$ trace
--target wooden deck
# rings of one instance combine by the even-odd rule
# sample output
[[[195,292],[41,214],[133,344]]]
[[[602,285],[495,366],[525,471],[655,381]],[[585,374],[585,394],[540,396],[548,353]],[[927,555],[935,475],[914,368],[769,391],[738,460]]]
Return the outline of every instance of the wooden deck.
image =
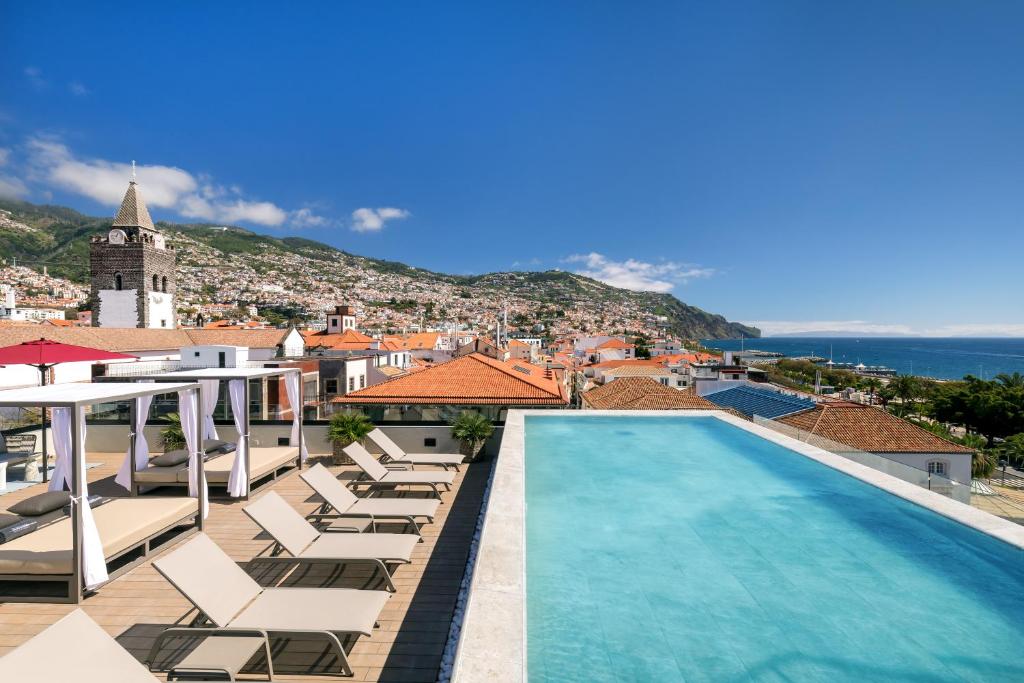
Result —
[[[435,523],[423,527],[424,542],[417,546],[412,564],[399,567],[393,576],[398,591],[390,600],[372,637],[359,639],[350,650],[349,659],[358,681],[436,681],[491,462],[485,462],[463,467],[451,492],[445,493]],[[189,613],[190,604],[146,562],[106,585],[80,606],[140,660],[145,658],[157,634]],[[235,560],[243,564],[269,546],[269,540],[241,510],[244,503],[213,499],[206,531]],[[337,671],[337,663],[320,642],[293,639],[273,641],[275,681],[325,681],[324,676]],[[0,603],[0,655],[10,650],[75,608],[71,605]],[[294,470],[256,494],[255,499],[270,489],[277,492],[303,513],[314,511],[318,501]],[[124,495],[111,480],[124,454],[89,454],[88,462],[102,462],[101,466],[88,471],[91,494]],[[283,580],[285,585],[320,586],[335,568],[331,566],[316,566],[303,575],[284,576],[261,569],[253,576],[265,586]],[[376,587],[371,573],[365,568],[350,567],[330,585],[354,588]],[[0,510],[44,489],[39,485],[0,496]],[[180,651],[165,650],[167,657],[157,662],[176,661],[195,643],[183,643]],[[344,477],[347,468],[331,467],[334,472]],[[255,671],[252,680],[266,680]]]

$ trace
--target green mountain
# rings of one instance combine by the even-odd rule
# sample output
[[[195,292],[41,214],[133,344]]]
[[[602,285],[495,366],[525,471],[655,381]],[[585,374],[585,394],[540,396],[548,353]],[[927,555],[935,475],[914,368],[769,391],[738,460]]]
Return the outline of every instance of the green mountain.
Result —
[[[278,238],[237,227],[159,222],[177,251],[179,267],[178,287],[180,304],[235,301],[294,310],[317,310],[343,300],[360,301],[380,312],[419,310],[425,321],[469,320],[508,304],[516,323],[528,326],[541,321],[552,329],[571,324],[589,331],[662,329],[688,339],[758,337],[759,331],[684,303],[673,295],[626,290],[566,271],[492,273],[476,276],[459,276],[428,271],[402,263],[354,255],[319,242],[297,237]],[[109,229],[110,219],[87,216],[65,207],[0,200],[0,258],[41,271],[45,265],[50,275],[87,285],[89,276],[88,239]]]

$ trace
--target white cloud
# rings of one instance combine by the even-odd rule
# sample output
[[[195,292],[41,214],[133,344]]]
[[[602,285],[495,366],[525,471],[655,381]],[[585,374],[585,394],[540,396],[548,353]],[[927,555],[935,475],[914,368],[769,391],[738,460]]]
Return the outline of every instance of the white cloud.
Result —
[[[11,199],[20,199],[26,197],[29,191],[25,183],[20,179],[16,177],[4,174],[0,174],[0,198]],[[7,148],[0,147],[0,167],[6,166],[10,158],[11,150]]]
[[[13,199],[21,199],[26,197],[29,191],[25,183],[16,177],[4,175],[0,175],[0,198]]]
[[[73,81],[68,84],[68,89],[73,95],[78,96],[86,96],[92,92],[83,84],[77,81]]]
[[[861,320],[812,320],[808,321],[753,321],[745,323],[759,328],[764,336],[809,334],[816,333],[855,333],[878,336],[966,337],[1004,336],[1019,337],[1024,336],[1024,324],[1011,323],[1003,324],[988,324],[978,323],[941,325],[932,327],[917,327],[905,324],[878,323]]]
[[[631,259],[623,261],[613,261],[601,254],[592,252],[588,254],[575,254],[563,260],[568,263],[581,263],[584,267],[576,273],[607,283],[616,287],[640,291],[667,292],[672,290],[676,285],[683,284],[693,279],[710,277],[716,272],[712,269],[673,262],[650,263]]]
[[[299,227],[320,224],[315,221],[321,218],[305,208],[291,213],[271,202],[245,199],[237,186],[225,187],[217,184],[207,175],[195,175],[181,168],[159,165],[142,165],[137,168],[138,179],[145,199],[150,207],[169,209],[185,217],[204,221],[228,223],[245,222],[268,226],[280,226],[289,221]],[[97,159],[79,159],[62,142],[38,136],[27,142],[27,163],[29,180],[56,186],[107,205],[116,206],[120,203],[132,171],[131,164]]]
[[[352,229],[357,232],[375,232],[381,230],[387,221],[391,220],[404,219],[411,215],[409,211],[402,209],[389,207],[375,209],[367,208],[360,208],[352,212],[353,225]]]
[[[322,226],[328,224],[328,219],[322,216],[315,214],[310,208],[304,207],[291,213],[289,219],[291,225],[301,228]]]

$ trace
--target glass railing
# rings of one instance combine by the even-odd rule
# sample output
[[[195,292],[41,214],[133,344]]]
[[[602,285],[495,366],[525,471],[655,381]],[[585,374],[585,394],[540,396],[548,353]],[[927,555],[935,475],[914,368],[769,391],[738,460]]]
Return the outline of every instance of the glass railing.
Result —
[[[849,446],[776,421],[755,415],[753,419],[754,423],[813,446],[817,447],[902,480],[947,496],[964,503],[970,503],[970,482],[964,483],[891,459],[879,454],[862,451]]]

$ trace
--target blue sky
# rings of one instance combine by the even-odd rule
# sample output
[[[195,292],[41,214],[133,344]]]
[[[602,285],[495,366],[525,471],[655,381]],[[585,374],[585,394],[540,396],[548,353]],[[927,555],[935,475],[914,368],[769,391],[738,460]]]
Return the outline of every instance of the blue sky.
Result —
[[[593,275],[616,284],[671,291],[688,303],[775,331],[838,329],[946,334],[1024,333],[1024,187],[1024,39],[1024,4],[1017,2],[458,3],[110,3],[0,2],[0,193],[73,206],[90,214],[112,214],[135,158],[141,185],[156,218],[238,224],[269,233],[317,238],[350,251],[449,272],[563,268]]]

